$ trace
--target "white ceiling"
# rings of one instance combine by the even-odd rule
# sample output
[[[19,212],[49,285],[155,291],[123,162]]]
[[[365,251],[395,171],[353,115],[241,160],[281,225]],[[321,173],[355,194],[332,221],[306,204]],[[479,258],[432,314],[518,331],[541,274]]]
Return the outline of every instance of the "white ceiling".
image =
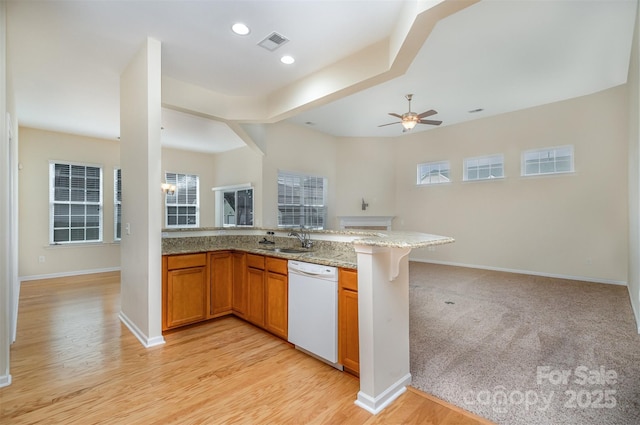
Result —
[[[224,95],[258,97],[273,95],[311,74],[392,36],[404,12],[423,0],[315,0],[105,1],[32,1],[7,0],[8,50],[8,65],[20,125],[114,139],[119,135],[119,78],[122,71],[148,36],[162,41],[162,75]],[[420,112],[435,108],[439,113],[430,118],[444,120],[443,126],[592,93],[626,83],[637,0],[544,1],[540,0],[484,0],[440,21],[422,46],[405,75],[335,100],[299,113],[288,120],[337,136],[364,137],[394,137],[402,134],[400,125],[377,127],[395,120],[387,112],[406,113],[405,93],[413,93],[412,111]],[[218,152],[242,146],[243,142],[224,122],[163,108],[163,145],[205,152]],[[272,53],[256,45],[274,30],[291,40]],[[251,34],[242,37],[232,34],[230,26],[239,20],[250,26]],[[282,54],[294,55],[296,63],[288,67],[278,61]],[[412,132],[429,130],[431,126],[419,125]],[[472,115],[467,111],[479,108],[485,110]]]

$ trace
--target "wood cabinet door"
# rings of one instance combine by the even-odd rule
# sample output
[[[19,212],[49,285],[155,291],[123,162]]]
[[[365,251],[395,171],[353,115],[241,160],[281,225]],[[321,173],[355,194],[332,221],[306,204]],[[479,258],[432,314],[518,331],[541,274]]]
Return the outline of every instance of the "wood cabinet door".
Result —
[[[339,334],[338,348],[339,352],[339,362],[347,369],[356,374],[359,374],[359,340],[358,317],[358,292],[341,288],[340,287],[339,292],[338,318]]]
[[[206,273],[207,270],[205,266],[173,270],[167,271],[166,303],[166,327],[171,328],[198,322],[207,318],[208,297]]]
[[[254,268],[248,267],[246,276],[247,280],[248,293],[247,320],[263,328],[265,324],[265,299],[264,276],[264,271]]]
[[[232,309],[232,281],[233,275],[232,260],[232,256],[230,252],[215,252],[209,254],[210,293],[211,297],[210,302],[210,317],[218,316],[224,314],[230,313]]]
[[[270,272],[267,272],[266,283],[266,313],[265,311],[266,321],[265,326],[267,330],[287,340],[288,334],[288,281],[287,276]]]
[[[248,303],[248,291],[246,273],[246,254],[241,252],[236,252],[232,254],[233,281],[232,296],[232,309],[235,314],[242,318],[246,318]]]

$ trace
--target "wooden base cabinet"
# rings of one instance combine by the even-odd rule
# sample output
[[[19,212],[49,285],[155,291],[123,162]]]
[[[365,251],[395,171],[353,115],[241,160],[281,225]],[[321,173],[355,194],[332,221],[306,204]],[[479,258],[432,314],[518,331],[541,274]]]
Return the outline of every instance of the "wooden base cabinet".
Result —
[[[169,329],[194,323],[207,319],[208,315],[208,306],[209,288],[207,276],[207,267],[206,254],[191,254],[168,256],[163,257],[163,330]]]
[[[359,376],[359,343],[358,312],[357,271],[346,269],[339,269],[338,317],[338,341],[339,361],[347,371]]]
[[[232,303],[233,263],[232,265],[233,258],[231,252],[227,251],[215,252],[209,253],[210,296],[209,313],[209,318],[217,317],[228,314],[232,312]]]
[[[270,257],[266,257],[266,280],[265,303],[265,328],[276,335],[284,339],[288,339],[288,291],[287,260],[279,259]]]
[[[234,314],[286,340],[288,335],[288,263],[286,259],[277,258],[254,254],[228,251],[163,256],[163,331],[230,314]]]
[[[264,296],[265,292],[264,271],[262,270],[251,268],[247,268],[247,275],[248,297],[248,306],[246,319],[250,322],[260,327],[264,327],[265,323],[265,313]]]
[[[248,291],[246,273],[247,275],[246,264],[246,254],[242,252],[234,252],[232,255],[233,280],[232,287],[232,310],[235,315],[242,318],[246,318],[248,307]]]

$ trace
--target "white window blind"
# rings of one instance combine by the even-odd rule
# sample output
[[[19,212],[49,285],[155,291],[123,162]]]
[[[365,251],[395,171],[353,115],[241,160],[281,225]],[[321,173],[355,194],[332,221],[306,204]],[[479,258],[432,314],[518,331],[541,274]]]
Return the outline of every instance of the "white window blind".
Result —
[[[49,239],[51,244],[59,244],[89,242],[102,242],[102,167],[51,161],[49,165],[50,171],[50,235]]]
[[[574,172],[574,153],[573,146],[562,146],[533,150],[525,151],[522,156],[522,175],[527,176],[551,174]]]
[[[486,156],[471,158],[464,159],[464,181],[486,180],[504,177],[504,158],[502,154]]]
[[[176,189],[174,194],[166,193],[166,212],[165,219],[166,227],[198,227],[199,223],[199,179],[197,175],[182,174],[176,173],[165,173],[165,181],[170,184],[175,185]]]
[[[121,240],[121,235],[122,201],[122,192],[121,173],[121,169],[117,168],[118,169],[114,169],[114,240]]]
[[[433,162],[418,164],[417,169],[417,185],[426,185],[444,183],[450,182],[450,161],[439,161],[437,162]]]
[[[311,229],[324,229],[326,221],[326,201],[327,179],[322,177],[278,171],[278,227],[283,227],[287,228],[296,227],[303,227]]]

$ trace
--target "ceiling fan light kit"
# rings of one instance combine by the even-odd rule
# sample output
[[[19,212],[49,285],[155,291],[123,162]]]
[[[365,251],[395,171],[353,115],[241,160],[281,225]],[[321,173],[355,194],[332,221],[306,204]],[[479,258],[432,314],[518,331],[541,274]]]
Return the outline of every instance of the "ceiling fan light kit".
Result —
[[[436,114],[437,114],[437,111],[433,110],[426,111],[420,114],[415,114],[417,113],[411,111],[411,106],[412,94],[408,94],[404,96],[408,100],[409,106],[409,111],[401,115],[396,113],[389,113],[389,115],[399,118],[401,121],[380,125],[377,127],[381,127],[399,123],[401,123],[403,127],[403,132],[409,131],[414,128],[418,124],[440,125],[443,121],[435,120],[428,120],[422,119]]]
[[[407,114],[404,114],[401,122],[404,129],[409,130],[413,129],[417,124],[419,121],[419,117],[418,119],[417,114],[412,113],[411,115]]]

